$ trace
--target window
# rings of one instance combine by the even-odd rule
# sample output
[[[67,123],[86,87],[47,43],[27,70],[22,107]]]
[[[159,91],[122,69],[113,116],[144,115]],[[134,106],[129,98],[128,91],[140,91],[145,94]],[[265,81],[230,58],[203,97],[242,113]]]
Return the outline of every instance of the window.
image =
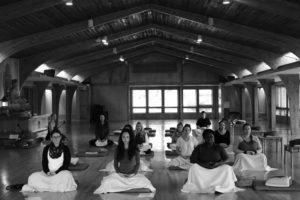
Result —
[[[149,108],[149,113],[161,113],[162,111],[162,91],[160,90],[148,90]]]
[[[213,90],[211,89],[184,89],[183,92],[183,112],[186,113],[198,113],[202,111],[209,112],[207,113],[212,113],[213,103]]]
[[[147,114],[152,113],[150,114],[161,113],[178,113],[178,90],[176,89],[165,89],[148,88],[144,89],[133,89],[131,90],[132,98],[132,113],[135,114]]]
[[[183,112],[186,113],[195,113],[197,112],[196,108],[197,108],[196,89],[184,89],[183,92]]]
[[[146,113],[146,90],[133,90],[132,93],[132,101],[133,113]]]
[[[286,116],[289,112],[288,113],[289,108],[287,100],[287,96],[286,89],[285,87],[279,86],[280,87],[276,87],[276,115],[282,116]]]
[[[165,113],[177,113],[178,111],[178,90],[175,89],[171,90],[166,90],[168,89],[164,90],[164,107]]]

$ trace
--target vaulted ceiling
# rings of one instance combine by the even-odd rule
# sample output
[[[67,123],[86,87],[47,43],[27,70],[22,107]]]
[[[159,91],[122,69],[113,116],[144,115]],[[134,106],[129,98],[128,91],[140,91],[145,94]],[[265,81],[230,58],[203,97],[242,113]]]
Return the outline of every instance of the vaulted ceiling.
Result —
[[[0,63],[9,57],[20,59],[21,81],[25,80],[35,68],[44,63],[53,68],[58,72],[63,70],[73,76],[78,75],[85,78],[116,66],[125,65],[119,61],[120,54],[128,61],[142,56],[157,53],[183,60],[188,54],[190,62],[194,62],[205,69],[209,69],[219,74],[234,74],[241,78],[246,75],[256,74],[267,70],[271,71],[288,64],[299,62],[300,52],[300,1],[296,0],[233,0],[227,5],[222,4],[222,0],[81,0],[73,0],[73,6],[65,6],[65,0],[0,0]],[[101,43],[102,37],[107,37],[108,45]],[[202,37],[202,42],[197,43],[198,36]]]

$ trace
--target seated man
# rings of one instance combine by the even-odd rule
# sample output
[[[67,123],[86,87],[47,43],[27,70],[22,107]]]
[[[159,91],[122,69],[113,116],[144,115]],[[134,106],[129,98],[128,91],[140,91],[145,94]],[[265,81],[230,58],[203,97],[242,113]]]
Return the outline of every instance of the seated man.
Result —
[[[196,124],[197,128],[198,129],[203,128],[205,129],[210,127],[211,123],[209,119],[209,118],[206,117],[206,112],[204,111],[201,112],[201,117],[198,119]]]
[[[203,133],[204,143],[197,146],[194,150],[190,158],[191,163],[194,163],[189,170],[188,179],[182,188],[182,192],[193,193],[210,193],[219,192],[224,193],[229,192],[233,192],[235,188],[235,184],[236,178],[234,173],[232,169],[229,165],[225,165],[228,158],[227,154],[223,147],[214,143],[214,133],[211,129],[206,129]]]

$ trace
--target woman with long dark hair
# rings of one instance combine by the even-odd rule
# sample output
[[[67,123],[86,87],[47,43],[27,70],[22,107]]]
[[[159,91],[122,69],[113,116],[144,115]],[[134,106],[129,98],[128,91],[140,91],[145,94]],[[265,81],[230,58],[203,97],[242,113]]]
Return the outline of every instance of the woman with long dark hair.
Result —
[[[235,160],[233,167],[234,170],[236,174],[241,175],[239,174],[243,171],[249,170],[258,171],[268,171],[271,169],[270,168],[267,164],[267,160],[266,156],[262,153],[262,147],[260,141],[258,137],[251,134],[251,125],[247,123],[243,125],[243,131],[241,136],[239,136],[235,143],[234,147],[234,151],[236,155]]]
[[[44,148],[43,153],[42,160],[43,172],[36,172],[30,175],[28,179],[28,184],[23,186],[22,191],[32,191],[41,192],[45,191],[54,192],[64,192],[73,191],[77,189],[77,185],[74,180],[72,174],[68,169],[71,159],[71,154],[69,149],[62,141],[62,135],[60,131],[56,128],[50,133],[51,143]]]
[[[123,129],[120,135],[119,140],[118,146],[115,150],[114,161],[114,165],[116,172],[111,174],[106,177],[104,177],[99,188],[97,188],[94,194],[106,193],[111,192],[119,192],[134,189],[140,188],[144,188],[148,189],[152,192],[156,191],[155,190],[150,181],[142,174],[138,174],[138,170],[140,165],[140,159],[139,150],[134,140],[134,136],[132,132],[127,129]]]

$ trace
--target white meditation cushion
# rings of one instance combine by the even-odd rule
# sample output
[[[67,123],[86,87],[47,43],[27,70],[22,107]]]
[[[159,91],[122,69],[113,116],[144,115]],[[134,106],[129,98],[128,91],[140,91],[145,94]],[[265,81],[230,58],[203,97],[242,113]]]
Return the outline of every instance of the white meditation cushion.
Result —
[[[277,187],[290,187],[290,186],[292,182],[291,177],[289,176],[285,176],[283,177],[276,177],[268,179],[265,184],[266,186]]]

